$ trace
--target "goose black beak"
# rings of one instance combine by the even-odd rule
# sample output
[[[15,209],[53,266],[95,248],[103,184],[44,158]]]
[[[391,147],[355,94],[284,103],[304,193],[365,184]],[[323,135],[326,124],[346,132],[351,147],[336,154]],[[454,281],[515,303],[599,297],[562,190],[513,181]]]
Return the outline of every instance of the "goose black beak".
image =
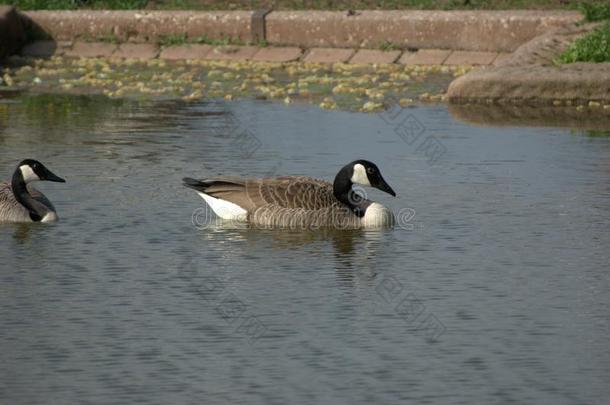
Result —
[[[384,179],[380,177],[378,183],[373,185],[374,187],[391,195],[396,198],[396,194],[394,191],[387,183]]]
[[[56,175],[47,169],[45,173],[44,172],[44,177],[42,180],[54,182],[66,183],[65,179],[62,178]]]

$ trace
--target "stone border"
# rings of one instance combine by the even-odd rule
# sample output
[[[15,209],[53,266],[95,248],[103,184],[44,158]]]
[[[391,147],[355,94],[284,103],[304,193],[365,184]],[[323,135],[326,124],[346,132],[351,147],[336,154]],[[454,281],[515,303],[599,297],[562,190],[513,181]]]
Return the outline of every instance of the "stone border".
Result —
[[[243,41],[253,41],[251,24],[252,12],[246,11],[227,11],[205,12],[183,11],[149,11],[143,10],[131,11],[87,10],[45,11],[30,11],[22,13],[30,22],[49,37],[59,41],[66,41],[78,39],[114,38],[119,42],[154,43],[165,36],[172,36],[184,34],[191,38],[200,37],[206,37],[215,39],[228,38]]]
[[[553,63],[554,58],[565,50],[574,39],[592,30],[597,24],[589,24],[581,26],[573,26],[557,29],[522,45],[510,58],[506,58],[495,67],[471,72],[455,80],[450,84],[447,94],[449,101],[455,103],[477,102],[496,103],[524,102],[538,104],[566,105],[602,102],[607,103],[610,99],[610,63],[580,63],[557,65]]]
[[[365,10],[354,12],[316,11],[275,11],[267,16],[267,40],[270,44],[295,45],[308,48],[325,47],[378,48],[388,42],[402,48],[446,49],[471,51],[512,52],[523,43],[555,27],[564,26],[582,20],[580,12],[522,10],[490,11],[382,10]]]
[[[387,64],[398,63],[404,65],[490,65],[497,59],[505,58],[508,54],[498,53],[440,50],[420,50],[415,52],[389,51],[362,49],[317,48],[306,50],[295,47],[213,46],[205,44],[184,44],[159,48],[151,44],[124,43],[118,44],[104,42],[66,41],[57,42],[49,40],[33,41],[21,49],[20,55],[25,57],[44,58],[55,56],[78,57],[96,57],[142,59],[146,60],[157,58],[169,60],[252,60],[262,62],[275,62],[279,63],[297,61],[313,63]],[[435,58],[430,56],[442,55],[442,58]]]
[[[486,52],[512,52],[523,43],[553,28],[567,25],[582,20],[581,13],[572,11],[547,11],[525,10],[499,11],[476,11],[367,10],[355,12],[321,11],[273,11],[263,16],[265,40],[271,45],[294,46],[305,48],[331,47],[348,48],[376,48],[389,43],[401,48],[443,49]],[[74,40],[80,38],[96,38],[112,36],[122,42],[156,42],[161,36],[183,34],[190,38],[205,36],[216,39],[229,38],[249,42],[261,40],[260,20],[253,28],[252,20],[258,13],[254,11],[223,11],[209,12],[187,11],[118,11],[81,10],[77,11],[32,11],[24,13],[31,22],[55,40]]]
[[[57,43],[45,42],[31,43],[23,49],[22,55],[37,57],[60,55],[75,57],[118,57],[178,59],[253,60],[282,62],[298,60],[315,63],[352,63],[356,64],[397,63],[408,65],[491,65],[508,58],[507,54],[524,41],[553,27],[562,26],[581,19],[580,13],[559,11],[364,11],[350,13],[318,11],[226,11],[206,12],[184,11],[118,11],[96,10],[60,11],[33,11],[19,14],[10,6],[12,20],[20,16],[31,37],[50,37]],[[290,48],[268,48],[264,51],[251,47],[232,46],[221,49],[189,44],[187,40],[229,38],[236,41],[249,42],[262,36],[272,45],[282,45]],[[169,36],[175,36],[187,42],[176,48],[149,48]],[[138,44],[145,43],[151,44],[144,50],[132,45],[127,52],[119,50],[113,42]],[[389,51],[361,48],[376,47],[392,43]],[[103,38],[106,44],[96,43]],[[83,46],[82,41],[91,42]]]

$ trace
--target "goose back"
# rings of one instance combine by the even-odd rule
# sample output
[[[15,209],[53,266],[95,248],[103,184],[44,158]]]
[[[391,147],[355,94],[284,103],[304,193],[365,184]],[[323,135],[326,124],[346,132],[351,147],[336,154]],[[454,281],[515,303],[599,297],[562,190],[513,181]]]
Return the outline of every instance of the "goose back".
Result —
[[[194,188],[211,196],[234,203],[251,213],[264,206],[272,206],[280,208],[315,210],[326,208],[331,206],[337,202],[333,194],[333,185],[325,181],[303,176],[285,176],[285,177],[254,179],[244,179],[229,177],[222,177],[199,181],[200,186]]]

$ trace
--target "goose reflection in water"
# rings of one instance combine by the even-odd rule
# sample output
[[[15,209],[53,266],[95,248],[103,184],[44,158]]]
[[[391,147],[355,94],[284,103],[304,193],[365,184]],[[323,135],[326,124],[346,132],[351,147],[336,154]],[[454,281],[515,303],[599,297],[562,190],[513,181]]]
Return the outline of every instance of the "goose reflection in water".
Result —
[[[202,227],[200,237],[208,241],[212,240],[228,248],[221,255],[225,257],[246,255],[250,256],[252,250],[257,250],[257,245],[270,246],[275,250],[284,254],[293,250],[309,249],[312,254],[312,265],[315,265],[316,255],[323,255],[324,245],[332,248],[330,252],[335,260],[335,268],[337,281],[344,286],[360,284],[364,280],[372,280],[376,273],[375,263],[382,246],[383,236],[392,230],[382,229],[368,230],[364,229],[340,230],[329,228],[313,230],[293,230],[261,229],[245,223],[228,221],[213,221]],[[266,243],[271,240],[271,244]]]

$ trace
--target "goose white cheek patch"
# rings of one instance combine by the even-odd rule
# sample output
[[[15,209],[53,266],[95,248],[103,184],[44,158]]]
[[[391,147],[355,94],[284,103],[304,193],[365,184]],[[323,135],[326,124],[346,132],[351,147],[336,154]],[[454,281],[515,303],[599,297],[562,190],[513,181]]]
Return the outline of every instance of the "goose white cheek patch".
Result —
[[[351,178],[351,182],[357,184],[365,185],[366,186],[370,186],[370,183],[368,178],[366,174],[366,170],[364,166],[363,165],[358,163],[359,164],[354,165],[353,172],[353,174]]]
[[[39,181],[40,179],[30,167],[26,165],[23,165],[19,167],[20,170],[24,180],[26,183],[35,181]]]

